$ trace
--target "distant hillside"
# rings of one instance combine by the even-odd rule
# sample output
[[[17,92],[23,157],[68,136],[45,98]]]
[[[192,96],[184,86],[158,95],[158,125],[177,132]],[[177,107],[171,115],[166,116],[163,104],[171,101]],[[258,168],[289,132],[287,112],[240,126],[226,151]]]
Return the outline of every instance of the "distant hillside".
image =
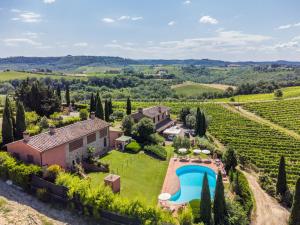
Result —
[[[111,66],[118,67],[132,65],[189,65],[210,66],[223,67],[231,65],[238,66],[260,65],[264,65],[277,64],[287,66],[300,66],[300,62],[281,61],[267,62],[233,62],[217,60],[203,59],[199,60],[195,59],[179,60],[147,59],[139,60],[128,59],[119,57],[97,56],[64,56],[62,57],[18,57],[0,58],[0,70],[8,69],[19,70],[27,70],[43,68],[43,69],[60,70],[74,70],[82,66]]]

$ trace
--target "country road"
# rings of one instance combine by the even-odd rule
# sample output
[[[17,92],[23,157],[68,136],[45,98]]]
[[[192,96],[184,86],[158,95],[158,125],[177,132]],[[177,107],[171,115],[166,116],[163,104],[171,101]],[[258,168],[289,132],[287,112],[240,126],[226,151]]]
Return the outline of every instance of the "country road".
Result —
[[[287,225],[289,214],[288,210],[281,206],[275,199],[270,196],[263,190],[262,189],[257,181],[257,177],[255,175],[245,172],[243,172],[247,178],[248,181],[256,202],[256,209],[254,213],[251,225]]]

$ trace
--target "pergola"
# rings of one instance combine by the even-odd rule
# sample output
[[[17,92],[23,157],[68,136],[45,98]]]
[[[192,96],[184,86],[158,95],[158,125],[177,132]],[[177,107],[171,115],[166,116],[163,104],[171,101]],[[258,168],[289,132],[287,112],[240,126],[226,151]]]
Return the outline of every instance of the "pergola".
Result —
[[[120,150],[123,151],[125,150],[125,146],[131,142],[132,138],[128,136],[123,135],[123,136],[120,137],[115,140],[115,147]]]

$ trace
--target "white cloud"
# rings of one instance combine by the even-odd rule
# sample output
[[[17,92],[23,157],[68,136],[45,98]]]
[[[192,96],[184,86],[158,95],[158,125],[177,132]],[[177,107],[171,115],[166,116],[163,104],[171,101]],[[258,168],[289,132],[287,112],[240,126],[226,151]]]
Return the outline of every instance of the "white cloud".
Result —
[[[168,26],[173,26],[177,23],[174,21],[170,21],[168,24]]]
[[[264,45],[272,37],[255,34],[249,34],[238,31],[231,31],[219,30],[214,36],[208,37],[189,38],[181,40],[167,41],[163,41],[156,44],[152,42],[147,42],[143,45],[136,44],[135,46],[130,46],[125,43],[118,43],[105,45],[106,48],[110,48],[115,54],[125,54],[128,56],[135,56],[139,58],[146,55],[150,55],[155,58],[175,58],[187,58],[192,57],[198,58],[202,56],[204,58],[213,57],[222,52],[223,57],[224,55],[237,58],[244,54],[245,55],[255,52],[259,52],[259,50],[263,49]]]
[[[219,23],[218,20],[210,16],[202,16],[199,20],[200,23],[207,24],[217,24]]]
[[[6,44],[4,45],[11,46],[19,46],[21,44],[26,44],[34,46],[41,46],[41,43],[40,43],[28,38],[8,38],[3,40],[3,42]]]
[[[113,23],[116,21],[114,19],[110,18],[104,18],[101,20],[105,23]]]
[[[117,19],[122,21],[123,20],[130,20],[131,17],[129,16],[122,16]]]
[[[17,9],[13,9],[10,11],[17,14],[16,16],[11,19],[14,21],[20,21],[26,23],[37,23],[41,21],[41,15],[37,13],[28,11],[22,11]]]
[[[191,3],[191,1],[189,0],[187,0],[182,3],[186,5],[192,4]]]
[[[51,4],[55,2],[57,0],[43,0],[43,2],[47,4]]]
[[[288,29],[296,27],[300,27],[300,22],[292,24],[290,24],[282,25],[276,28],[278,30]]]
[[[144,18],[142,17],[132,17],[131,20],[134,21],[142,20]]]
[[[88,43],[84,42],[77,42],[79,43],[75,43],[74,46],[77,47],[87,47],[88,45]]]
[[[116,19],[110,18],[103,18],[102,21],[106,23],[113,23],[117,21],[115,20],[120,21],[130,21],[128,20],[135,21],[141,20],[144,18],[140,16],[138,17],[133,17],[125,15],[123,15]]]

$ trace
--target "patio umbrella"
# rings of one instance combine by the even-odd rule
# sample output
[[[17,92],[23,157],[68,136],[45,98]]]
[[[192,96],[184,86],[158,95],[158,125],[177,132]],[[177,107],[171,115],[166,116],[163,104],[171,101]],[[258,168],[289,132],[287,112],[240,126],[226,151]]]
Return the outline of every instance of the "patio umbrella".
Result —
[[[207,154],[207,155],[211,153],[210,150],[202,150],[202,153]]]
[[[171,197],[172,196],[168,193],[161,193],[158,197],[158,199],[162,201],[166,201],[170,199]]]
[[[193,153],[196,154],[200,154],[201,152],[201,150],[200,149],[197,149],[193,150]]]
[[[185,148],[181,148],[177,151],[180,153],[186,153],[187,151],[187,149]]]

